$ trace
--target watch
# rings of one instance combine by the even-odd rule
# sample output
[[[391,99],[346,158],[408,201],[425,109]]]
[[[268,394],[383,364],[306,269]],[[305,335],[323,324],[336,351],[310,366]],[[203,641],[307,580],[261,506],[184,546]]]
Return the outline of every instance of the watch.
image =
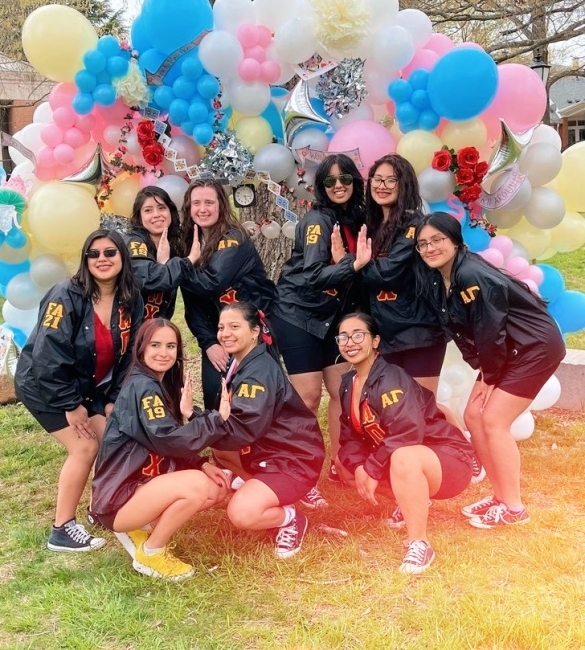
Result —
[[[234,203],[236,207],[241,208],[251,207],[255,205],[257,199],[255,186],[252,184],[243,184],[233,188],[233,193]]]

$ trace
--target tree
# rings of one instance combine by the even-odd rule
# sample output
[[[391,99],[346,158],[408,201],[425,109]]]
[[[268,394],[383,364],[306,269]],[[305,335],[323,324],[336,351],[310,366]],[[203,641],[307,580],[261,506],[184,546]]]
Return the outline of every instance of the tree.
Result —
[[[43,0],[3,0],[0,4],[0,24],[2,28],[0,32],[0,52],[13,61],[26,60],[22,47],[21,38],[22,27],[27,16],[36,9],[49,3]],[[96,29],[98,35],[111,34],[118,36],[126,36],[127,30],[122,20],[122,12],[113,10],[109,0],[53,0],[52,4],[61,4],[72,7],[87,17]]]

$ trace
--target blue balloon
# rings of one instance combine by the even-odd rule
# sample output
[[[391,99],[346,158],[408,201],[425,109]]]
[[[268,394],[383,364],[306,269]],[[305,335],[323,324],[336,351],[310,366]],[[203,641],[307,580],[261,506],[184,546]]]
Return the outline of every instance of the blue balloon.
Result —
[[[426,90],[427,88],[429,77],[429,72],[422,68],[418,68],[413,70],[409,76],[408,81],[414,90]]]
[[[546,264],[536,264],[544,274],[544,278],[542,282],[539,286],[539,290],[540,294],[547,302],[552,303],[565,291],[565,281],[561,272],[556,268]]]
[[[12,248],[21,248],[26,245],[28,239],[24,231],[17,227],[13,227],[7,235],[5,240],[6,244]]]
[[[196,53],[193,52],[188,54],[190,55],[181,63],[180,67],[182,75],[191,81],[196,81],[200,78],[203,73],[203,66],[200,61]]]
[[[444,201],[428,204],[432,212],[445,212],[452,215],[458,219],[462,225],[462,229],[467,219],[467,211],[464,204],[453,194]]]
[[[188,121],[183,121],[180,126],[183,131],[185,135],[192,136],[193,132],[193,130],[195,127],[195,123],[190,120],[186,120]]]
[[[209,145],[212,140],[214,136],[213,130],[209,124],[205,123],[196,124],[193,130],[193,138],[198,145],[205,146]]]
[[[121,49],[118,40],[112,35],[104,35],[98,40],[97,49],[107,58],[115,56],[119,54]]]
[[[92,94],[88,93],[78,93],[73,99],[72,103],[72,107],[75,112],[80,115],[84,115],[90,113],[93,108],[95,103]]]
[[[403,79],[396,79],[389,84],[388,91],[389,97],[394,101],[398,103],[409,101],[413,91],[411,84],[407,81]]]
[[[145,0],[142,9],[141,16],[145,34],[155,48],[168,55],[193,40],[204,31],[213,29],[213,17],[211,5],[209,0]]]
[[[189,101],[195,95],[196,91],[196,87],[194,82],[187,80],[185,77],[181,76],[173,83],[172,88],[174,93],[177,98],[187,100]]]
[[[161,108],[165,111],[167,111],[171,103],[175,99],[175,95],[173,91],[169,86],[164,85],[157,87],[154,91],[153,98],[155,103]]]
[[[408,101],[397,104],[396,111],[396,119],[399,121],[400,125],[416,125],[418,121],[420,113],[418,109],[414,107],[412,103]]]
[[[430,72],[427,86],[432,108],[439,116],[454,120],[465,120],[470,119],[478,115],[490,105],[496,94],[498,83],[498,73],[495,62],[488,54],[481,50],[470,48],[461,48],[451,50],[441,57]]]
[[[554,302],[548,305],[548,310],[551,315],[557,322],[562,333],[564,334],[577,332],[585,328],[585,294],[574,290],[569,290],[561,293]]]
[[[126,75],[128,71],[129,65],[129,60],[121,56],[113,56],[108,59],[106,68],[108,73],[114,78],[117,77],[121,77]]]
[[[0,284],[5,285],[9,283],[12,278],[21,273],[25,273],[29,271],[30,267],[30,260],[26,260],[17,264],[9,264],[0,260]]]
[[[96,75],[97,86],[98,85],[110,85],[111,83],[111,77],[108,71],[104,70]]]
[[[174,99],[171,103],[169,107],[169,118],[172,123],[178,125],[187,120],[188,118],[189,103],[182,99]]]
[[[97,82],[95,75],[84,68],[76,73],[74,80],[76,85],[80,92],[85,93],[90,93],[96,88]]]
[[[93,74],[96,75],[106,69],[107,62],[107,58],[103,53],[96,49],[85,52],[83,58],[83,62],[87,70]]]
[[[143,73],[149,72],[153,74],[158,70],[165,59],[165,55],[156,49],[150,49],[145,51],[139,56],[138,63],[139,67]]]
[[[413,92],[410,99],[410,103],[416,108],[420,110],[430,108],[430,101],[426,90],[420,89]]]
[[[115,90],[111,84],[99,84],[94,90],[92,94],[94,100],[97,104],[108,107],[113,105],[116,100],[116,94]]]
[[[220,87],[219,82],[216,77],[208,74],[203,74],[197,82],[197,89],[199,93],[203,98],[208,99],[212,99],[217,96],[220,91]]]
[[[0,295],[2,298],[6,298],[6,286],[1,284],[0,285]]]
[[[153,49],[152,43],[149,40],[145,33],[141,14],[132,22],[130,41],[131,39],[132,48],[141,54],[147,50]]]
[[[11,332],[12,332],[13,338],[14,343],[21,349],[23,348],[26,342],[28,337],[26,333],[20,329],[15,327],[12,325],[5,323],[2,325]]]
[[[189,118],[193,123],[194,125],[197,124],[202,123],[207,121],[209,111],[206,105],[199,101],[194,101],[190,104],[188,112]]]
[[[434,131],[438,126],[440,122],[440,118],[432,109],[426,109],[421,111],[419,118],[418,123],[420,129],[430,131]]]
[[[470,250],[477,253],[482,251],[489,247],[490,239],[491,239],[488,233],[484,229],[477,225],[473,226],[469,223],[469,219],[462,223],[462,232],[465,242]]]

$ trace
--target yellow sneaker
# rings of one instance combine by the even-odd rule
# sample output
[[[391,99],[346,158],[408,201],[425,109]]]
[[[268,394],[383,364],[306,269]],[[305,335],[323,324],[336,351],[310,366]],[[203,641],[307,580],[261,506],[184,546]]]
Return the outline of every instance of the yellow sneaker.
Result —
[[[134,561],[137,548],[148,539],[151,531],[140,529],[123,533],[114,532],[115,535],[118,540]]]
[[[194,575],[194,568],[190,565],[183,562],[171,554],[166,546],[161,552],[151,555],[147,555],[143,550],[144,541],[136,549],[135,558],[133,562],[133,568],[138,572],[148,576],[165,579],[173,581],[181,581]]]

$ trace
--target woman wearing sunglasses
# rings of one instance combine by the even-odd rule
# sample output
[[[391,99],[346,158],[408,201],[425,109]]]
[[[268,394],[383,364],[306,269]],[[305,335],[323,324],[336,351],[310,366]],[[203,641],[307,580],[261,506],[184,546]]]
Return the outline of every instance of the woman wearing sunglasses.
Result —
[[[184,247],[183,234],[179,214],[176,206],[166,191],[155,186],[147,186],[139,191],[134,202],[130,223],[131,227],[130,232],[125,238],[131,257],[134,276],[140,288],[144,303],[146,320],[158,317],[169,319],[173,316],[177,290],[184,275],[190,271],[199,256],[199,241],[194,241],[188,256],[184,257]]]
[[[557,326],[540,298],[533,294],[524,284],[505,274],[466,249],[459,222],[447,213],[434,213],[424,217],[416,229],[416,245],[420,256],[416,263],[417,282],[420,293],[427,298],[468,363],[480,372],[467,403],[464,418],[477,454],[484,466],[493,488],[493,494],[461,510],[476,528],[490,528],[529,522],[529,516],[520,495],[520,457],[517,445],[510,431],[513,421],[527,409],[544,384],[555,371],[565,355],[565,346]]]
[[[49,291],[41,302],[38,322],[24,347],[18,362],[15,378],[16,395],[47,432],[67,450],[67,456],[59,476],[55,520],[47,545],[50,550],[68,552],[89,551],[103,546],[106,540],[90,536],[76,520],[76,511],[98,450],[99,443],[104,431],[106,417],[111,412],[129,363],[135,334],[142,320],[144,309],[141,297],[133,278],[130,256],[121,236],[114,231],[98,230],[90,234],[83,245],[79,269],[71,279],[62,282]]]
[[[311,411],[317,415],[324,381],[329,396],[328,421],[332,460],[337,453],[339,433],[339,386],[342,373],[348,369],[346,365],[336,366],[339,355],[334,337],[339,320],[344,313],[355,311],[359,303],[358,275],[365,261],[355,257],[358,232],[364,223],[363,180],[354,162],[345,154],[333,154],[320,163],[316,171],[314,187],[316,200],[312,208],[297,226],[292,254],[284,266],[277,284],[277,299],[274,306],[272,323],[284,362],[293,385]],[[335,265],[332,255],[331,239],[335,224],[339,225],[340,239],[347,252]],[[333,463],[329,476],[331,480],[338,480]]]
[[[356,313],[345,316],[340,323],[337,339],[341,356],[353,365],[353,370],[344,376],[341,387],[341,401],[342,407],[340,447],[338,458],[341,478],[356,488],[360,497],[377,506],[376,490],[391,487],[398,506],[388,524],[395,528],[398,519],[406,526],[408,537],[407,550],[399,571],[415,574],[425,571],[433,561],[435,554],[427,539],[427,524],[429,499],[449,499],[459,494],[469,485],[472,475],[473,449],[459,429],[448,422],[437,406],[433,394],[415,381],[400,367],[389,363],[378,352],[381,340],[376,323],[369,315]]]

